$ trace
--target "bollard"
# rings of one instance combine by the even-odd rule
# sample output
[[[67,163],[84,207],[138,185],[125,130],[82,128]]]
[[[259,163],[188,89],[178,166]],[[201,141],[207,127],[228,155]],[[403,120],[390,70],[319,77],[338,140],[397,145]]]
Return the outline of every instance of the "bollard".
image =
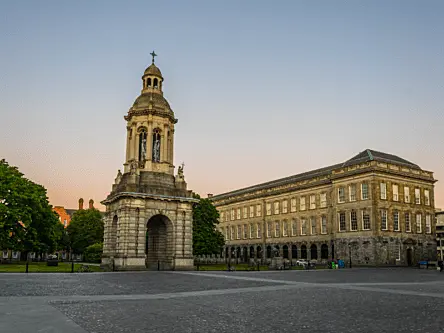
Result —
[[[74,273],[74,261],[72,261],[71,269],[71,273]]]
[[[157,266],[157,270],[160,271],[160,262],[159,259],[157,264],[159,264]]]
[[[26,273],[28,273],[28,269],[29,263],[27,260],[26,265]]]
[[[114,273],[115,269],[115,262],[113,258],[112,265],[112,270]]]
[[[197,266],[197,271],[199,271],[199,263],[197,263],[196,268]]]
[[[260,271],[260,265],[258,260],[257,265],[257,270]]]

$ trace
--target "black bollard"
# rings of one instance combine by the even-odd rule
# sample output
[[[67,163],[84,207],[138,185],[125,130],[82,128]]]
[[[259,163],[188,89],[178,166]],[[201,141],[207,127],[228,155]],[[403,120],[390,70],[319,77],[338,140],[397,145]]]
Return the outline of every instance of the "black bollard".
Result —
[[[28,273],[29,262],[27,260],[26,265],[26,273]]]
[[[260,271],[260,264],[258,260],[257,265],[257,270]]]
[[[72,261],[71,269],[71,273],[74,273],[74,261]]]
[[[158,265],[157,270],[160,271],[160,262],[158,259],[158,263],[157,267]]]

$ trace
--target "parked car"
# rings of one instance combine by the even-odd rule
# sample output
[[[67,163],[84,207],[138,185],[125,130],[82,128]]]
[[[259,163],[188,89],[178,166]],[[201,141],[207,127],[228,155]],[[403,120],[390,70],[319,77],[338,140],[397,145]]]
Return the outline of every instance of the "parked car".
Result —
[[[296,265],[301,266],[306,266],[308,263],[309,262],[305,259],[300,259],[296,261]]]

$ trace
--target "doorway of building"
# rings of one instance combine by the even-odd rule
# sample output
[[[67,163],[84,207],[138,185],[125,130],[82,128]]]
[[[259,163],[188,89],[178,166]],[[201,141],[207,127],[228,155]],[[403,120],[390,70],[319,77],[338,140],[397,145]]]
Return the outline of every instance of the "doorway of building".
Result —
[[[148,220],[147,226],[145,250],[146,256],[146,268],[156,270],[171,269],[171,245],[168,240],[168,227],[171,223],[167,217],[163,215],[155,215]]]
[[[407,264],[408,266],[412,266],[413,264],[413,252],[411,248],[407,249]]]

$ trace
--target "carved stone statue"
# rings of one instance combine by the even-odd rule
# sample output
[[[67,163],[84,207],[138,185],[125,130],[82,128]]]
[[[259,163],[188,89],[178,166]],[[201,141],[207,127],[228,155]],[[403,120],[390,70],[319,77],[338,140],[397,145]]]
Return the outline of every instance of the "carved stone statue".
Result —
[[[134,175],[135,173],[136,175],[138,165],[137,162],[138,161],[132,160],[130,163],[130,174]]]
[[[146,138],[145,136],[142,140],[141,149],[141,159],[143,162],[146,158]]]
[[[160,162],[160,140],[157,139],[154,143],[153,146],[153,161],[156,162]]]
[[[115,180],[115,184],[119,184],[122,178],[122,175],[121,170],[118,170],[118,173]]]

